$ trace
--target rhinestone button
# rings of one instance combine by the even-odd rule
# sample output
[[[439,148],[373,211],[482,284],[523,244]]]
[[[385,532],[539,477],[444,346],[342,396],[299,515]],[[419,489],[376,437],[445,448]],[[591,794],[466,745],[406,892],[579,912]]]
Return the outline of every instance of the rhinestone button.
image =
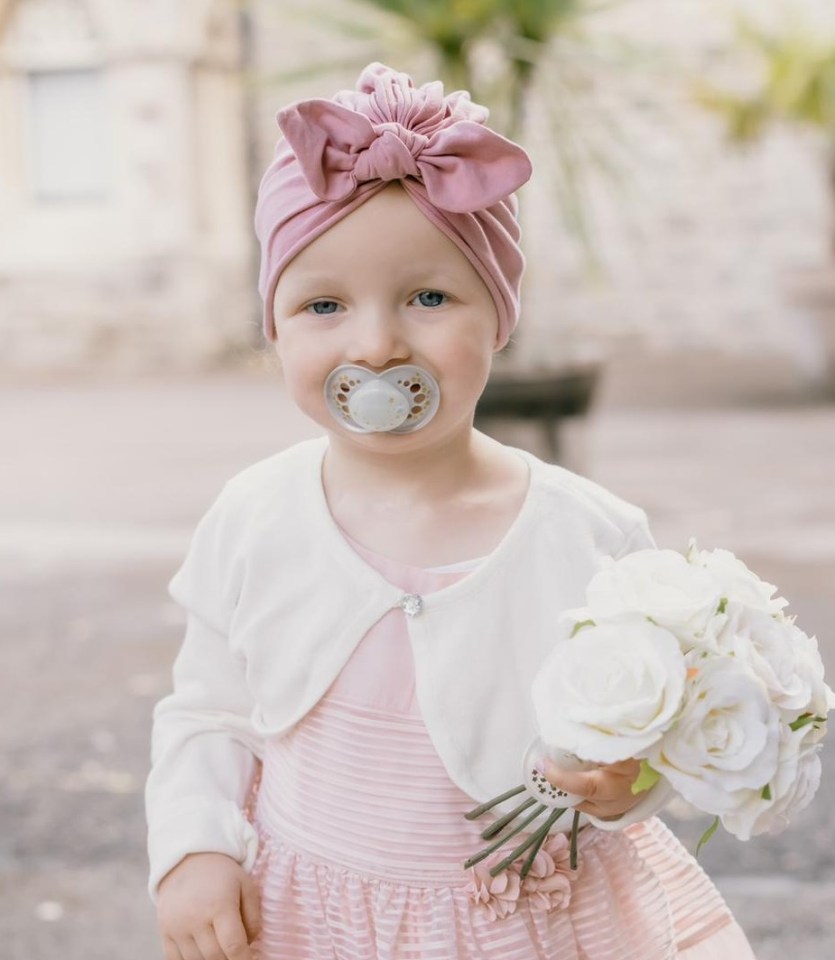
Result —
[[[420,595],[414,594],[405,594],[400,601],[400,605],[406,615],[410,617],[417,616],[422,611],[423,605],[423,601]]]

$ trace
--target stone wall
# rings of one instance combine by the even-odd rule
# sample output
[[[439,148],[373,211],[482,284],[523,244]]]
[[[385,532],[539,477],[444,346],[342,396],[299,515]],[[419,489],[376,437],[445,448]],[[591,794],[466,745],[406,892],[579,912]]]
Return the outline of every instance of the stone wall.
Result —
[[[592,124],[598,98],[620,126],[628,149],[620,151],[623,186],[613,190],[597,175],[588,189],[596,247],[604,272],[597,282],[588,282],[581,257],[541,203],[528,203],[528,242],[535,247],[531,296],[529,355],[553,362],[565,345],[620,342],[630,339],[659,354],[716,350],[743,361],[755,355],[780,357],[812,380],[824,375],[825,363],[815,317],[794,301],[789,290],[798,274],[827,268],[831,258],[831,206],[823,144],[816,134],[787,128],[770,133],[760,144],[744,148],[728,146],[719,120],[692,103],[692,77],[746,82],[723,68],[722,52],[731,35],[728,7],[696,0],[637,0],[610,14],[604,27],[660,53],[657,65],[616,75],[610,71],[591,100],[588,124]],[[819,5],[835,38],[835,8]],[[786,6],[769,1],[757,3],[758,10]]]
[[[0,139],[0,370],[28,373],[39,369],[199,367],[253,362],[260,348],[257,258],[252,222],[255,189],[276,142],[275,111],[287,101],[350,86],[362,65],[376,58],[411,72],[421,83],[433,77],[432,60],[395,26],[355,0],[250,0],[248,38],[238,3],[202,0],[142,4],[96,0],[0,1],[0,127],[14,134]],[[739,365],[764,359],[808,385],[828,376],[820,315],[794,294],[804,278],[830,270],[831,205],[822,144],[815,134],[788,129],[771,132],[761,144],[742,150],[727,146],[719,121],[692,103],[691,78],[703,75],[745,80],[745,66],[729,72],[721,56],[731,36],[733,8],[776,17],[786,0],[631,0],[587,21],[588,40],[557,53],[581,58],[593,82],[564,108],[572,141],[590,144],[615,164],[615,180],[587,166],[581,180],[597,271],[569,231],[555,199],[553,137],[541,102],[526,142],[535,159],[535,180],[521,194],[528,268],[523,319],[514,346],[500,362],[512,367],[549,367],[630,350],[671,358],[700,353]],[[38,205],[26,196],[21,76],[27,61],[48,63],[69,55],[38,37],[13,36],[8,25],[19,8],[39,9],[42,23],[54,24],[83,10],[91,31],[76,48],[107,72],[113,120],[114,192],[104,208]],[[819,17],[821,28],[835,33],[835,7],[826,0],[796,0],[796,6]]]
[[[241,78],[241,49],[236,5],[228,2],[142,3],[69,0],[21,0],[5,6],[0,28],[0,200],[0,368],[7,374],[116,368],[120,371],[201,367],[221,362],[253,335],[252,244],[248,214],[246,109]],[[49,195],[34,163],[54,164],[54,157],[39,157],[31,86],[53,71],[72,82],[81,69],[100,92],[102,117],[61,116],[61,103],[53,104],[46,122],[61,125],[62,140],[52,130],[52,154],[66,143],[67,163],[72,163],[73,135],[97,136],[86,157],[102,167],[87,193]]]

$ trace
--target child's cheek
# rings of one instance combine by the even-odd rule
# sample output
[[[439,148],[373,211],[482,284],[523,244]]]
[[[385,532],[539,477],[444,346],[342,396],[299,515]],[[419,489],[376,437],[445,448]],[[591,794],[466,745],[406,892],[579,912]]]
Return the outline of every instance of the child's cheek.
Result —
[[[456,371],[456,378],[469,387],[476,387],[483,388],[490,370],[493,354],[492,349],[487,346],[482,334],[482,338],[461,338],[450,350],[448,361],[448,369]]]
[[[277,347],[277,353],[281,367],[284,385],[292,400],[301,410],[310,415],[321,412],[323,400],[324,375],[322,365],[310,363],[310,358],[305,352],[295,349],[290,336],[282,338],[280,331]]]

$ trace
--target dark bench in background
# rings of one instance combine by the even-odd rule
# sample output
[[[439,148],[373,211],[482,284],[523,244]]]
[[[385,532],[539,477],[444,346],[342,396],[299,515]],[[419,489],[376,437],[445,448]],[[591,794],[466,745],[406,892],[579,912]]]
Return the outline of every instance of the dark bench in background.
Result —
[[[537,421],[542,431],[547,457],[551,462],[559,462],[561,453],[560,433],[563,421],[569,417],[583,416],[588,413],[599,374],[597,364],[549,374],[534,374],[529,376],[500,374],[491,377],[476,407],[475,427],[488,433],[488,422],[495,419]]]

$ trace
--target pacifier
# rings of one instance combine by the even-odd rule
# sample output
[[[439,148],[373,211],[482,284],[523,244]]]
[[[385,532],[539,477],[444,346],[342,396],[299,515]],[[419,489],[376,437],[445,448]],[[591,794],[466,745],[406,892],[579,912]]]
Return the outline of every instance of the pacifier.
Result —
[[[583,761],[575,755],[560,748],[550,747],[537,736],[528,746],[523,759],[523,774],[524,784],[529,794],[540,803],[552,808],[566,808],[573,807],[587,799],[580,795],[570,794],[554,786],[536,768],[536,762],[545,755],[561,768],[571,771],[584,771],[596,769],[600,764]]]
[[[397,433],[408,433],[425,426],[436,413],[440,400],[440,389],[434,377],[422,368],[412,365],[399,365],[378,374],[359,366],[348,364],[334,368],[325,382],[324,395],[328,410],[337,422],[349,430],[360,433],[384,432]]]

